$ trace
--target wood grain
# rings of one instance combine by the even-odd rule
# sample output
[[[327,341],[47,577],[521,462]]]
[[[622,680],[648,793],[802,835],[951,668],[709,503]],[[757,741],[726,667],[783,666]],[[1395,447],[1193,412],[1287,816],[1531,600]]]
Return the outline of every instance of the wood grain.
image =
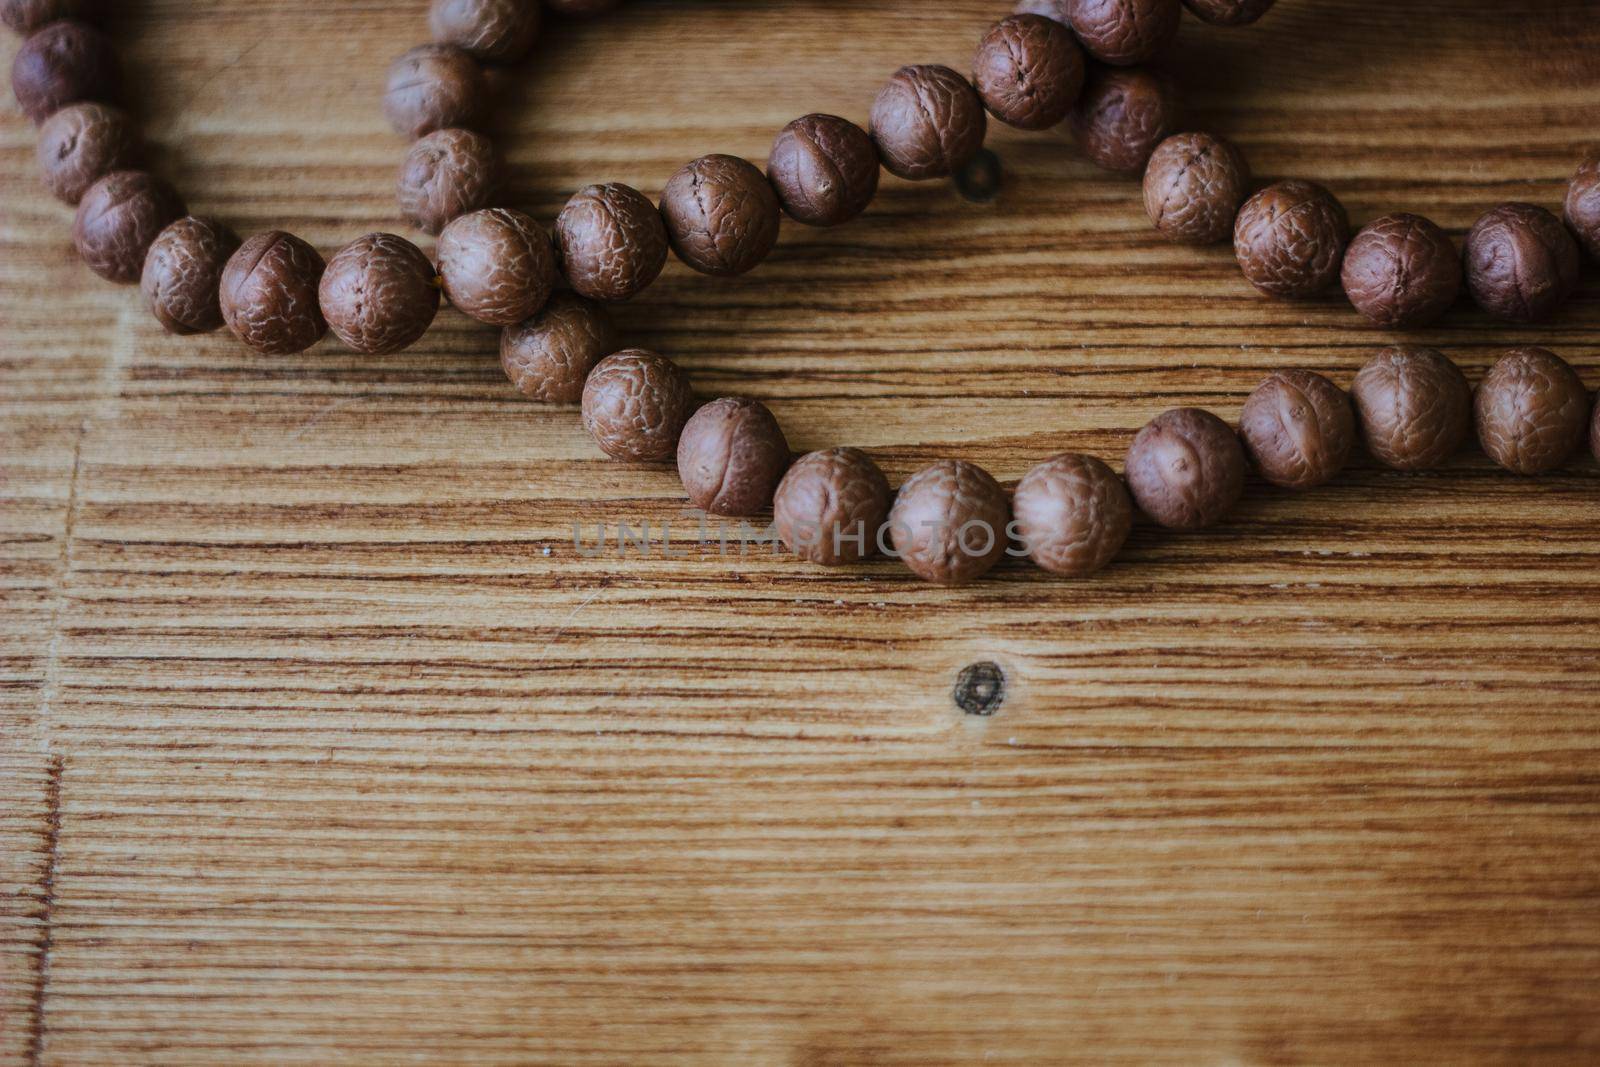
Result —
[[[1478,454],[1422,477],[1359,466],[1329,489],[1293,497],[1258,485],[1224,528],[1181,538],[1141,527],[1123,560],[1093,582],[1054,581],[1016,564],[968,590],[930,590],[886,562],[832,574],[763,554],[585,558],[573,549],[573,523],[692,524],[671,471],[604,462],[567,412],[523,404],[502,380],[490,334],[449,313],[416,350],[376,359],[326,345],[297,358],[260,358],[221,338],[167,339],[129,291],[102,285],[72,260],[68,213],[36,186],[32,130],[9,100],[0,114],[0,494],[0,782],[0,1059],[57,1064],[464,1061],[711,1064],[1593,1062],[1600,1053],[1600,628],[1600,479],[1590,461],[1536,482],[1499,474]],[[712,282],[676,266],[621,317],[629,338],[681,358],[706,396],[739,390],[768,400],[800,449],[847,442],[870,448],[896,478],[939,455],[976,459],[1007,480],[1063,447],[1118,460],[1136,427],[1166,406],[1200,402],[1230,419],[1267,369],[1310,366],[1347,383],[1383,335],[1334,298],[1292,306],[1257,299],[1221,250],[1179,250],[1154,237],[1134,185],[1095,173],[1060,136],[1000,132],[1005,192],[981,207],[943,187],[891,181],[861,223],[827,233],[788,227],[772,263],[742,281]],[[1479,211],[1504,198],[1556,205],[1600,108],[1600,20],[1584,0],[1286,0],[1252,30],[1186,29],[1174,65],[1195,125],[1236,138],[1261,176],[1319,177],[1363,220],[1389,210],[1423,211],[1460,236]],[[679,163],[713,149],[759,158],[782,123],[810,109],[862,118],[879,82],[903,61],[966,62],[996,3],[641,1],[595,24],[550,26],[534,60],[505,79],[501,125],[519,201],[547,220],[577,185],[608,177],[656,192]],[[422,0],[147,0],[115,16],[160,171],[243,232],[284,225],[324,248],[395,223],[390,186],[399,151],[375,104],[385,61],[425,33]],[[1510,342],[1549,344],[1600,386],[1600,270],[1554,323],[1511,331],[1464,307],[1415,339],[1445,347],[1475,377]],[[961,715],[950,696],[959,669],[987,659],[1006,671],[1005,700],[990,718]]]

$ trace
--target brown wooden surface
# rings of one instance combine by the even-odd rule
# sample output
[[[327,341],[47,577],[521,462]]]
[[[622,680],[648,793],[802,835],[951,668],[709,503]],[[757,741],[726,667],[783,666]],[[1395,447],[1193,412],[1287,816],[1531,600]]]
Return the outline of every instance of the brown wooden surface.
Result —
[[[33,133],[9,99],[0,111],[0,596],[0,783],[0,1057],[48,1063],[466,1060],[562,1063],[1593,1062],[1600,1053],[1600,530],[1600,480],[1590,460],[1537,482],[1498,474],[1478,455],[1415,478],[1360,464],[1334,487],[1297,497],[1256,487],[1226,527],[1190,537],[1139,529],[1125,557],[1099,580],[1069,584],[1014,564],[972,589],[934,591],[887,563],[833,574],[767,558],[581,559],[570,545],[573,522],[686,520],[671,471],[603,462],[570,413],[520,403],[500,375],[492,335],[447,312],[425,343],[400,357],[362,358],[331,344],[290,359],[161,335],[133,292],[101,284],[73,261],[67,212],[34,181]],[[739,282],[707,281],[677,265],[621,318],[631,338],[682,359],[705,394],[745,391],[771,402],[797,447],[862,444],[899,477],[935,456],[971,457],[1008,479],[1063,447],[1118,459],[1135,428],[1164,407],[1199,402],[1230,418],[1268,368],[1316,367],[1345,384],[1381,340],[1338,301],[1270,304],[1246,289],[1225,248],[1194,252],[1155,240],[1132,183],[1099,176],[1058,136],[997,132],[1009,179],[997,204],[891,180],[865,221],[829,234],[789,227],[771,264]],[[1176,66],[1196,125],[1236,137],[1262,176],[1311,175],[1333,186],[1359,222],[1396,208],[1427,212],[1459,236],[1482,208],[1512,197],[1554,206],[1600,115],[1600,11],[1582,0],[1286,0],[1260,27],[1223,33],[1187,24]],[[713,149],[762,158],[776,128],[809,109],[863,118],[878,83],[902,61],[966,62],[995,2],[641,2],[599,24],[552,28],[501,109],[519,201],[547,220],[579,183],[617,178],[654,193],[679,163]],[[123,5],[116,21],[161,171],[243,231],[286,225],[327,249],[392,221],[396,143],[375,100],[386,60],[425,33],[422,0],[151,0]],[[1600,269],[1549,325],[1508,331],[1465,307],[1425,334],[1477,376],[1507,342],[1550,344],[1600,386]],[[1007,670],[1006,700],[993,718],[963,717],[950,698],[959,668],[986,659]]]

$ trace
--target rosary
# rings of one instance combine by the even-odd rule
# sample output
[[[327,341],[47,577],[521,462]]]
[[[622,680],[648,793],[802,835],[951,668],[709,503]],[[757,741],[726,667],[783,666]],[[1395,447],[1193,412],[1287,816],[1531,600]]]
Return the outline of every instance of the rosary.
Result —
[[[1473,391],[1460,369],[1435,348],[1402,344],[1378,350],[1345,392],[1323,375],[1292,369],[1273,373],[1247,398],[1237,430],[1202,408],[1175,408],[1152,419],[1132,440],[1121,477],[1096,457],[1064,452],[1031,468],[1010,492],[974,463],[944,459],[914,474],[895,492],[868,454],[845,446],[794,457],[773,413],[753,398],[723,397],[698,406],[686,374],[663,354],[619,346],[604,305],[628,300],[652,284],[671,254],[704,275],[733,276],[753,270],[775,250],[783,214],[805,226],[840,226],[870,207],[883,169],[904,180],[976,180],[994,166],[983,146],[989,117],[1025,131],[1068,125],[1084,155],[1108,171],[1143,177],[1144,206],[1159,234],[1200,246],[1231,239],[1245,280],[1269,298],[1305,299],[1340,283],[1353,308],[1377,326],[1400,331],[1433,323],[1466,292],[1486,314],[1519,324],[1546,320],[1578,287],[1581,255],[1600,262],[1600,152],[1589,154],[1569,184],[1564,219],[1537,205],[1505,202],[1483,213],[1459,252],[1441,228],[1419,214],[1385,214],[1354,234],[1340,200],[1315,181],[1284,180],[1255,191],[1242,153],[1220,136],[1180,130],[1172,86],[1147,64],[1173,42],[1185,8],[1207,23],[1241,26],[1262,18],[1275,0],[1023,0],[981,38],[970,78],[943,65],[910,65],[895,72],[872,104],[868,129],[827,113],[798,117],[776,135],[765,173],[747,160],[717,153],[693,160],[668,179],[657,203],[624,183],[592,184],[571,196],[549,231],[524,213],[498,204],[503,164],[494,144],[475,129],[488,111],[487,66],[515,63],[529,54],[545,16],[536,0],[434,0],[431,43],[409,51],[390,66],[383,108],[394,129],[412,141],[397,179],[400,215],[438,240],[434,257],[396,234],[365,235],[325,260],[309,243],[282,231],[241,239],[220,220],[191,216],[171,185],[140,167],[140,137],[116,101],[119,68],[109,38],[83,20],[87,0],[0,0],[0,19],[25,38],[13,64],[13,94],[40,129],[38,157],[47,189],[77,210],[72,240],[86,266],[112,283],[137,284],[162,327],[184,336],[227,328],[262,354],[297,354],[332,334],[355,351],[379,356],[404,350],[426,334],[444,298],[461,313],[501,330],[500,359],[513,386],[532,401],[581,406],[582,424],[608,457],[676,464],[690,502],[712,515],[747,516],[772,511],[775,534],[802,560],[834,567],[886,552],[929,581],[955,585],[983,576],[1014,546],[1050,574],[1086,578],[1116,557],[1138,511],[1165,528],[1198,529],[1218,523],[1242,496],[1250,464],[1271,486],[1304,491],[1337,477],[1359,440],[1379,463],[1407,472],[1440,466],[1475,434],[1485,453],[1505,470],[1529,476],[1562,467],[1589,442],[1600,459],[1600,411],[1568,362],[1539,346],[1506,351]],[[597,16],[621,0],[543,0],[557,17]]]

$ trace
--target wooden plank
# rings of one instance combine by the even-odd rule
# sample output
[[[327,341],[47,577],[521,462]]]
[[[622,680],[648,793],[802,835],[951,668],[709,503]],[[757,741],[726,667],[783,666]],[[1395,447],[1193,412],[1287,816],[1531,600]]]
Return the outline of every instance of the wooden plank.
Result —
[[[223,338],[166,339],[127,292],[100,285],[71,263],[67,213],[32,185],[31,131],[9,103],[0,115],[5,463],[33,486],[7,499],[6,663],[18,682],[4,768],[22,802],[1,829],[22,904],[3,944],[3,1057],[61,1063],[463,1060],[555,1063],[1590,1062],[1600,1053],[1600,866],[1592,831],[1600,806],[1597,472],[1589,461],[1537,482],[1503,476],[1474,454],[1433,475],[1402,477],[1363,461],[1333,488],[1294,497],[1259,486],[1223,529],[1181,538],[1141,527],[1123,560],[1093,582],[1056,582],[1016,564],[969,590],[930,590],[886,562],[836,574],[698,545],[684,558],[586,558],[573,547],[573,524],[692,524],[671,471],[602,461],[568,412],[522,404],[503,383],[490,334],[451,314],[412,352],[369,359],[328,344],[299,357],[256,357]],[[1118,458],[1138,425],[1166,406],[1199,402],[1230,418],[1268,368],[1312,366],[1344,383],[1387,334],[1365,329],[1339,300],[1270,304],[1247,291],[1226,250],[1176,250],[1153,237],[1132,184],[1094,173],[1061,137],[993,132],[1009,181],[993,205],[893,180],[861,223],[826,234],[787,227],[775,259],[748,279],[713,283],[676,265],[620,318],[629,338],[681,358],[703,393],[748,392],[770,402],[798,447],[863,444],[898,477],[936,456],[963,455],[1009,479],[1062,447]],[[1174,65],[1197,125],[1235,137],[1262,175],[1324,179],[1362,220],[1394,208],[1426,212],[1459,236],[1483,207],[1513,197],[1552,205],[1590,139],[1600,92],[1600,32],[1586,3],[1284,1],[1259,28],[1226,32],[1187,26]],[[760,158],[781,123],[808,109],[862,118],[878,83],[902,61],[965,63],[995,3],[640,2],[608,20],[550,28],[534,62],[505,80],[501,126],[519,201],[545,219],[583,182],[628,180],[653,194],[682,161],[712,149]],[[391,221],[396,144],[374,104],[386,59],[421,37],[425,4],[149,0],[116,15],[158,161],[192,202],[248,231],[282,224],[326,248]],[[1600,385],[1598,271],[1568,310],[1540,329],[1507,330],[1466,307],[1414,338],[1446,347],[1475,378],[1507,343],[1549,343]],[[985,660],[1004,669],[1005,699],[992,717],[963,716],[950,697],[959,670]]]
[[[29,195],[9,198],[3,218],[5,254],[0,255],[0,290],[7,294],[0,320],[0,536],[0,1062],[31,1059],[39,1052],[41,1014],[46,990],[62,760],[50,751],[45,721],[58,688],[57,658],[64,577],[68,569],[79,452],[101,388],[107,343],[123,295],[81,285],[80,266],[54,242],[17,240],[17,233],[41,233],[58,212],[33,194],[32,151],[22,167],[25,132],[10,114],[0,135],[6,187]]]

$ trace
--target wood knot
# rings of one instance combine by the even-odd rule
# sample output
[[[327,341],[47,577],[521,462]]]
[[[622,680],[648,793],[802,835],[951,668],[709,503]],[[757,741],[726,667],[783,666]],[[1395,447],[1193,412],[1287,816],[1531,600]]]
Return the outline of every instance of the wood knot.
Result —
[[[986,203],[995,199],[999,194],[1002,184],[1003,173],[999,157],[989,149],[982,149],[954,175],[954,184],[960,195],[971,202]]]
[[[963,668],[957,678],[953,693],[954,702],[965,714],[985,717],[994,715],[1003,702],[1005,694],[1005,676],[999,665],[991,661],[980,661]]]

